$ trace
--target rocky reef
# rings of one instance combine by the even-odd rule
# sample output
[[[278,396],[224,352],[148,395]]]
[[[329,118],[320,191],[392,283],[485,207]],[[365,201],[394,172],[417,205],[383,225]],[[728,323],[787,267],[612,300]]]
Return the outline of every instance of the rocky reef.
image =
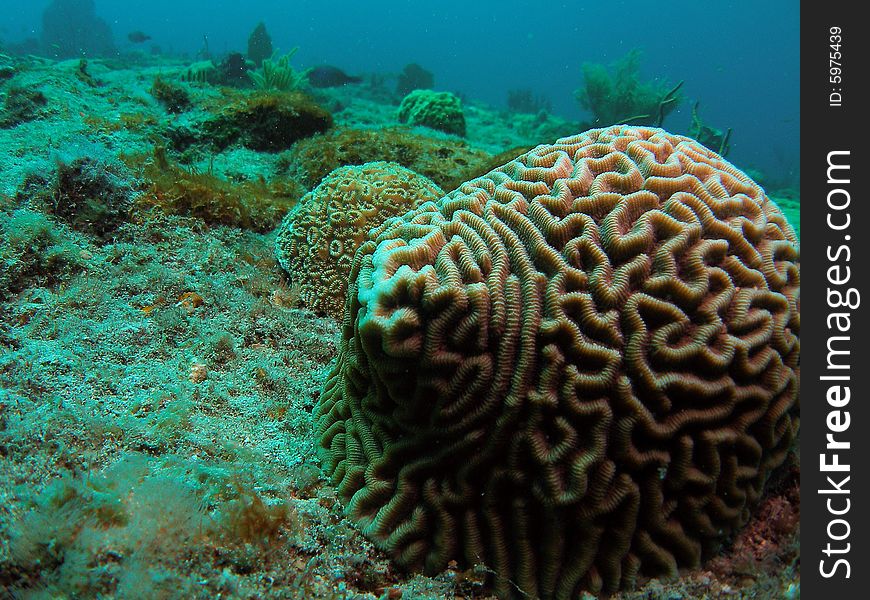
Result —
[[[799,464],[789,445],[797,424],[792,387],[798,328],[795,318],[796,237],[774,204],[780,206],[799,234],[799,195],[773,173],[748,176],[691,141],[647,128],[606,130],[561,140],[588,128],[522,96],[513,111],[431,90],[435,77],[417,65],[392,78],[369,75],[351,85],[314,88],[283,58],[269,54],[264,30],[251,37],[250,56],[67,56],[0,55],[0,567],[0,588],[18,597],[182,597],[346,599],[561,597],[609,589],[620,600],[799,596]],[[426,101],[413,110],[398,110],[408,93]],[[672,174],[679,151],[694,172]],[[479,535],[438,535],[445,523]],[[580,547],[564,542],[568,534],[597,542]],[[687,397],[698,392],[704,405],[694,411]],[[594,155],[591,135],[610,150]],[[773,376],[746,383],[762,367]],[[723,272],[739,279],[741,291],[729,286]]]

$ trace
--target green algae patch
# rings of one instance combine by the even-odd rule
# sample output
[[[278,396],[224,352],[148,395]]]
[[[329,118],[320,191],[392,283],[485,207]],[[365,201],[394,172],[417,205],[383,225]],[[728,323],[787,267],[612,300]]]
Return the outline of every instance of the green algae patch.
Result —
[[[151,95],[171,114],[179,114],[189,109],[192,104],[189,92],[185,88],[178,84],[159,76],[155,78],[150,91]]]
[[[575,95],[581,107],[591,112],[597,126],[625,123],[660,126],[666,116],[680,104],[682,97],[679,93],[680,84],[674,86],[657,81],[649,82],[641,79],[640,68],[642,53],[639,49],[633,49],[609,67],[595,63],[584,63],[582,69],[584,80],[584,87],[576,91]]]
[[[285,92],[262,91],[251,94],[233,94],[229,103],[221,109],[219,113],[202,124],[202,129],[207,141],[215,148],[222,150],[238,142],[250,149],[262,152],[277,152],[287,149],[299,140],[327,130],[334,124],[331,114],[308,95],[299,91]]]
[[[67,279],[74,273],[81,269],[83,245],[66,229],[57,225],[42,213],[23,209],[19,209],[9,213],[0,213],[0,267],[0,300],[5,300],[13,294],[35,285],[42,286],[53,286]]]
[[[19,591],[38,581],[41,588],[85,595],[114,593],[127,598],[129,592],[152,588],[171,592],[168,597],[193,594],[198,586],[192,574],[185,575],[175,566],[207,563],[215,552],[239,564],[250,554],[248,544],[258,545],[258,554],[275,543],[290,547],[299,525],[297,513],[287,498],[269,498],[254,488],[251,480],[238,470],[170,455],[158,459],[139,453],[128,453],[104,470],[64,476],[48,485],[41,495],[30,498],[30,508],[21,515],[11,531],[9,566],[14,566]],[[212,552],[198,555],[205,548]]]
[[[417,134],[404,127],[394,127],[382,129],[366,129],[346,128],[338,129],[298,142],[291,150],[279,156],[279,168],[308,188],[313,188],[328,174],[337,168],[380,161],[393,162],[427,177],[446,191],[452,190],[462,182],[482,174],[504,162],[494,162],[490,154],[470,146],[462,140],[444,137],[439,138]],[[522,152],[518,151],[512,158]]]
[[[233,182],[218,176],[211,170],[201,171],[182,167],[168,159],[163,148],[158,146],[151,157],[127,157],[128,164],[137,165],[143,176],[142,192],[137,199],[138,208],[146,210],[157,209],[165,214],[195,217],[211,225],[225,225],[264,232],[274,229],[303,193],[301,187],[289,180],[267,181],[263,178]]]
[[[41,91],[14,87],[7,91],[0,115],[0,128],[11,128],[22,123],[39,118],[42,114],[48,102],[46,97]]]

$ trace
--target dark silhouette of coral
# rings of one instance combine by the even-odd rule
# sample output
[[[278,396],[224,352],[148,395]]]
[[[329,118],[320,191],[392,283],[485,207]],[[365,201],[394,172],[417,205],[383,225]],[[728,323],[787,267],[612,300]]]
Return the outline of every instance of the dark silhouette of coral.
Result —
[[[220,77],[221,82],[225,85],[236,87],[249,87],[251,84],[251,79],[249,75],[249,65],[242,53],[232,52],[225,57],[217,67]]]
[[[434,75],[429,71],[414,62],[405,66],[398,77],[396,89],[396,94],[402,97],[417,89],[431,89],[434,85]]]
[[[596,593],[631,586],[637,574],[675,574],[678,567],[697,567],[728,535],[746,523],[772,470],[784,461],[798,429],[799,315],[799,250],[796,236],[776,205],[746,175],[695,141],[657,129],[621,126],[591,131],[534,149],[494,171],[371,232],[353,260],[339,360],[326,383],[316,413],[324,465],[359,528],[402,567],[437,573],[454,560],[461,565],[486,564],[500,597],[578,598],[583,589]]]
[[[257,67],[261,66],[264,60],[271,58],[274,52],[271,38],[263,22],[259,22],[250,35],[248,41],[248,45],[247,58],[254,62]]]
[[[101,18],[96,15],[93,0],[53,0],[43,12],[41,39],[43,50],[47,55],[57,58],[108,56],[116,53],[111,31],[108,24]]]
[[[524,113],[535,114],[543,111],[548,113],[552,111],[552,105],[550,101],[546,96],[535,94],[531,88],[521,88],[517,89],[510,89],[507,93],[507,106],[510,111],[516,113]]]

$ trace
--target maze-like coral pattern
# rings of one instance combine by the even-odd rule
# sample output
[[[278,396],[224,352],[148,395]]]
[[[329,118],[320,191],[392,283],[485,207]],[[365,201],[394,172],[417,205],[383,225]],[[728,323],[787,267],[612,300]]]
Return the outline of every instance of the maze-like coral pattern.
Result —
[[[397,164],[380,161],[335,169],[313,190],[301,200],[299,206],[286,217],[278,231],[276,250],[278,260],[300,292],[302,302],[316,312],[340,318],[344,306],[348,278],[354,253],[366,238],[368,231],[388,219],[405,213],[423,202],[439,198],[444,192],[429,179]]]
[[[604,591],[630,586],[638,573],[658,575],[697,565],[732,531],[745,524],[771,470],[782,463],[798,429],[799,295],[799,250],[796,236],[780,211],[746,175],[695,141],[657,129],[619,126],[591,131],[536,148],[504,166],[377,228],[353,261],[340,358],[325,386],[317,412],[323,460],[354,521],[402,566],[437,573],[451,561],[489,566],[501,597],[577,598],[581,590]]]

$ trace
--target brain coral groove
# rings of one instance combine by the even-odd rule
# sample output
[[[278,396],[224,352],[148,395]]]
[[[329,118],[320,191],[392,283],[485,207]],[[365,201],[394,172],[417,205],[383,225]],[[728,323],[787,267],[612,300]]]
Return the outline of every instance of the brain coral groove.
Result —
[[[780,211],[746,175],[695,141],[651,128],[617,126],[588,132],[534,149],[502,167],[373,230],[352,263],[340,358],[325,386],[316,414],[325,466],[360,529],[401,566],[436,573],[453,560],[466,565],[484,563],[494,571],[497,594],[564,599],[631,586],[638,574],[659,575],[699,565],[729,534],[746,523],[772,469],[782,464],[798,429],[799,319],[799,250],[796,236]]]

